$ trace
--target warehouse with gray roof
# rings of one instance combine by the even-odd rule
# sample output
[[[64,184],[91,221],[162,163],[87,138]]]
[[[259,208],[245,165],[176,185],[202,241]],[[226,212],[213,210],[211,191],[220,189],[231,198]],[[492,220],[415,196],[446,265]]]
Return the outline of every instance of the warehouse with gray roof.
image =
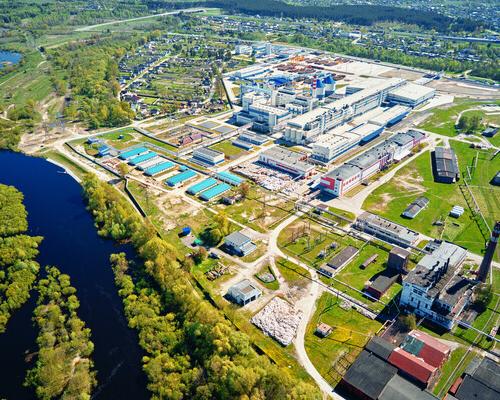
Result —
[[[448,183],[453,183],[459,180],[460,176],[458,162],[454,151],[450,148],[440,147],[436,147],[434,152],[432,154],[432,158],[434,178],[435,182]]]

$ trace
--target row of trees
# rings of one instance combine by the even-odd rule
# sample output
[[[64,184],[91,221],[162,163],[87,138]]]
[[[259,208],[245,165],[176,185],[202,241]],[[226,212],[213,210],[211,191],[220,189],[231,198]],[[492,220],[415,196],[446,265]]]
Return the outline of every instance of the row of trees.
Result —
[[[141,345],[148,354],[144,359],[144,367],[149,379],[149,387],[155,399],[295,399],[320,399],[321,395],[317,388],[291,376],[289,371],[272,364],[267,357],[257,355],[246,335],[236,330],[217,309],[196,294],[188,274],[181,267],[183,256],[178,254],[172,245],[160,238],[148,223],[144,223],[129,204],[110,186],[101,182],[92,174],[83,178],[84,193],[101,235],[131,240],[144,262],[143,273],[135,284],[128,273],[128,265],[123,255],[114,256],[112,260],[120,293],[124,300],[129,324],[139,330]]]
[[[23,194],[13,187],[0,184],[0,333],[4,332],[12,313],[23,305],[28,299],[39,270],[39,265],[33,260],[38,254],[38,247],[42,239],[41,237],[34,237],[24,234],[28,227],[26,210],[23,204]]]
[[[93,351],[94,346],[90,338],[90,329],[86,328],[84,322],[78,317],[77,312],[80,304],[76,295],[76,289],[71,286],[70,277],[62,273],[55,267],[46,267],[47,274],[45,279],[40,280],[38,286],[39,296],[36,308],[34,312],[34,319],[39,329],[37,341],[39,348],[35,367],[28,372],[25,384],[34,387],[38,398],[43,400],[56,399],[90,399],[91,393],[96,384],[95,373],[93,369],[93,363],[90,357]]]

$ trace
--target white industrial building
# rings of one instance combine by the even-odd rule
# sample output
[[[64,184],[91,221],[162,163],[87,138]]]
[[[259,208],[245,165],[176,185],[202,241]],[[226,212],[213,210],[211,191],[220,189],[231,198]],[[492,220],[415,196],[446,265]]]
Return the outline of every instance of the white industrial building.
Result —
[[[235,46],[235,54],[240,55],[251,55],[253,51],[253,49],[251,46],[243,44],[239,44]]]
[[[289,120],[286,127],[284,137],[287,141],[298,144],[306,144],[312,142],[315,138],[331,129],[344,123],[361,114],[380,106],[386,98],[389,91],[403,85],[405,80],[397,78],[381,80],[374,85],[364,89],[298,116]]]
[[[243,125],[251,123],[254,130],[261,132],[273,132],[274,129],[278,124],[292,116],[291,112],[285,108],[273,106],[272,95],[269,95],[263,91],[252,91],[250,92],[246,92],[242,97],[242,110],[236,114],[236,119],[237,123]]]
[[[215,165],[224,162],[225,158],[224,153],[211,149],[204,147],[193,150],[193,158],[207,164],[211,165]]]
[[[304,154],[288,150],[280,146],[276,147],[273,147],[259,154],[259,162],[298,176],[301,177],[307,177],[314,173],[314,165],[306,162],[307,156]]]
[[[417,265],[403,280],[403,288],[399,304],[408,311],[442,326],[447,329],[451,329],[467,304],[472,293],[473,283],[457,273],[467,255],[467,250],[451,243],[434,240],[425,247],[431,253],[424,256]]]
[[[369,123],[379,125],[384,127],[388,127],[395,124],[400,121],[410,113],[411,108],[406,106],[400,105],[396,105],[386,109],[379,114],[373,117],[368,121]]]
[[[335,196],[339,197],[371,176],[383,169],[391,163],[402,159],[411,153],[412,149],[420,143],[425,138],[425,134],[419,131],[411,130],[405,133],[399,133],[378,145],[329,172],[321,178],[320,186],[322,190]]]
[[[348,133],[340,134],[329,134],[324,135],[312,144],[313,158],[324,163],[328,163],[359,144],[359,137],[353,134],[349,135]]]
[[[387,97],[387,102],[394,104],[399,104],[408,106],[415,107],[421,104],[434,97],[436,90],[433,88],[428,87],[412,83],[406,83],[406,84],[390,92]]]
[[[241,79],[246,79],[251,77],[255,77],[259,75],[262,75],[266,73],[271,71],[270,67],[267,66],[262,64],[256,64],[258,65],[254,65],[238,70],[233,73],[234,77]]]
[[[356,219],[354,227],[359,230],[381,239],[387,242],[399,245],[399,246],[406,247],[415,245],[419,237],[418,233],[405,227],[371,213],[365,212]]]

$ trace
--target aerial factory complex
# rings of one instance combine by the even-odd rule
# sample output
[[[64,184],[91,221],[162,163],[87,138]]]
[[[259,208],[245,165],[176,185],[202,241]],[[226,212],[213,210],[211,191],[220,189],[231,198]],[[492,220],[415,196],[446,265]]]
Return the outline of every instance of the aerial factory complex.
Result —
[[[485,45],[498,54],[498,35],[491,29],[475,41],[438,32],[397,36],[398,29],[390,24],[362,28],[339,21],[305,19],[267,14],[248,17],[239,1],[229,12],[222,8],[193,8],[123,21],[108,21],[73,31],[74,38],[91,48],[109,35],[122,41],[117,49],[105,48],[112,56],[94,68],[103,81],[78,88],[79,69],[70,71],[74,80],[65,94],[38,106],[42,127],[21,139],[19,148],[29,154],[40,155],[63,167],[82,184],[99,234],[133,246],[140,261],[125,253],[109,256],[128,326],[139,332],[142,366],[153,398],[279,398],[357,400],[500,400],[500,246],[500,141],[500,90],[495,79],[473,80],[465,73],[398,65],[381,52],[378,60],[332,52],[375,44],[405,55],[405,64],[418,55],[413,41],[438,40],[422,66],[442,60],[472,66]],[[78,61],[63,60],[56,39],[51,36],[39,65],[56,62],[66,66]],[[81,101],[83,93],[104,88],[114,105],[107,109],[93,97]],[[260,390],[261,381],[278,381],[275,374],[266,375],[258,368],[272,368],[284,380]],[[59,101],[63,108],[56,122],[48,122]],[[14,108],[6,104],[0,116],[5,121]],[[181,389],[168,391],[158,376]],[[296,388],[281,390],[288,382],[301,382]],[[127,35],[143,35],[128,46]],[[50,84],[63,91],[56,75]],[[214,390],[224,377],[224,390]],[[336,47],[327,41],[333,31]],[[114,117],[124,119],[119,123],[107,123]]]
[[[323,388],[336,388],[336,397],[376,399],[434,399],[450,390],[461,398],[455,387],[470,380],[465,364],[455,359],[463,352],[461,340],[474,332],[481,337],[480,348],[495,349],[497,324],[478,325],[477,294],[493,275],[491,267],[498,259],[492,244],[497,240],[494,231],[480,244],[490,243],[484,260],[465,245],[446,238],[446,225],[459,226],[467,207],[488,226],[498,210],[486,217],[474,190],[473,169],[464,170],[462,143],[449,141],[413,122],[415,116],[451,98],[435,88],[439,75],[424,78],[416,72],[412,79],[395,76],[393,67],[268,43],[234,44],[233,57],[245,60],[245,53],[256,55],[256,64],[233,69],[220,76],[229,107],[215,114],[205,112],[202,103],[190,103],[184,123],[164,124],[160,118],[125,129],[119,138],[106,132],[70,144],[112,174],[123,174],[123,168],[139,207],[145,207],[144,190],[162,212],[163,204],[168,204],[162,222],[181,229],[179,246],[191,248],[205,247],[209,252],[200,283],[221,294],[225,308],[235,304],[254,316],[247,323],[268,339],[286,346],[299,340],[306,345],[299,352],[298,364],[327,357],[335,373],[327,373],[322,361],[315,365],[321,377],[317,382]],[[446,214],[429,223],[440,228],[440,235],[423,233],[418,224],[439,200],[430,192],[424,193],[422,181],[445,186],[457,184],[465,172],[462,190],[470,191],[471,200],[456,201]],[[370,198],[421,158],[426,171],[400,178],[408,182],[409,192],[402,188],[402,203],[395,219],[382,211],[396,194],[385,194],[375,206],[365,207]],[[212,224],[203,209],[225,217],[228,224],[218,245],[209,234]],[[344,337],[349,330],[356,333],[343,345],[326,354],[328,337]],[[134,102],[137,85],[132,77],[121,96]],[[454,347],[433,334],[453,331],[459,341]],[[334,313],[324,321],[320,316],[325,302],[334,302]],[[347,326],[342,323],[346,313],[358,313],[360,321]],[[470,150],[473,164],[479,155]],[[100,149],[89,157],[88,148]],[[364,318],[374,325],[365,329]],[[200,279],[197,265],[193,274]]]

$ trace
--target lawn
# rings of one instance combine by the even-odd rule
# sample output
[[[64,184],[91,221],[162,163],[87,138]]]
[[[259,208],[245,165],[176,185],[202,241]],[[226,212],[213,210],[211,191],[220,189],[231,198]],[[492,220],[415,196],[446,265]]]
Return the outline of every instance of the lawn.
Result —
[[[460,346],[454,350],[447,361],[443,366],[441,370],[441,374],[438,381],[432,390],[434,394],[439,396],[442,392],[446,393],[449,388],[459,376],[463,373],[465,369],[475,356],[475,352],[470,352],[466,357],[464,362],[460,366],[458,365],[463,356],[466,354],[466,349],[464,346]]]
[[[171,152],[177,152],[177,148],[176,147],[166,143],[160,141],[141,134],[139,132],[138,140],[139,140],[146,143],[152,144],[152,145],[168,151]]]
[[[282,230],[278,238],[278,244],[283,251],[297,258],[311,266],[318,267],[334,255],[349,245],[359,248],[361,247],[361,242],[345,234],[341,235],[326,229],[314,222],[312,222],[308,219],[300,218]],[[334,242],[338,246],[334,249],[331,247]],[[323,252],[324,256],[319,255]]]
[[[485,230],[481,231],[469,207],[460,187],[463,183],[463,178],[459,183],[451,184],[436,183],[433,178],[430,153],[426,151],[400,170],[396,174],[390,181],[376,189],[364,202],[363,209],[375,213],[427,235],[451,241],[481,255],[485,242]],[[472,164],[474,157],[478,154],[478,163],[472,178],[471,185],[475,197],[490,227],[500,218],[500,188],[493,186],[489,183],[491,179],[500,169],[500,157],[491,160],[492,151],[477,151],[472,149],[465,143],[454,141],[449,141],[456,153],[462,175],[466,172],[466,166]],[[408,205],[419,196],[426,196],[430,201],[429,206],[422,211],[413,220],[405,219],[400,215]],[[467,211],[457,220],[447,216],[453,205],[461,205]],[[432,224],[438,220],[443,221],[444,225],[440,227]]]
[[[485,311],[478,316],[474,321],[472,325],[476,328],[485,332],[489,333],[493,327],[498,325],[499,319],[500,296],[498,294],[494,294]],[[483,349],[490,349],[494,344],[492,340],[488,340],[485,336],[482,335],[476,340],[478,333],[471,329],[466,329],[456,326],[453,331],[453,334],[459,338],[464,340],[470,343],[474,342],[479,347]]]
[[[375,335],[382,326],[380,322],[369,319],[352,309],[344,310],[337,302],[337,297],[327,293],[323,293],[316,303],[316,310],[308,325],[305,337],[305,347],[311,361],[319,372],[331,385],[335,386],[350,365],[354,361],[371,337]],[[333,328],[333,332],[326,338],[319,338],[314,332],[319,322],[328,324]]]
[[[295,287],[302,288],[306,286],[311,280],[309,271],[298,265],[282,257],[278,257],[275,261],[276,266],[283,278],[291,287]]]
[[[289,215],[293,208],[293,203],[286,201],[263,189],[255,185],[251,184],[250,191],[247,198],[232,205],[225,206],[221,204],[215,206],[215,208],[224,210],[228,217],[248,226],[257,231],[264,233],[269,229],[276,225]]]
[[[482,104],[488,104],[492,103],[491,101],[483,102],[467,100],[461,98],[456,100],[452,106],[448,107],[441,107],[432,110],[432,115],[423,122],[418,127],[428,131],[435,132],[435,133],[452,137],[457,134],[455,127],[456,120],[459,114],[463,111],[472,108],[474,108]]]
[[[370,245],[366,245],[353,260],[336,275],[335,279],[344,283],[360,291],[362,291],[366,282],[374,278],[379,274],[386,269],[386,264],[389,253],[389,249],[385,249]],[[332,282],[334,287],[365,303],[375,311],[380,311],[385,307],[380,303],[373,301],[354,290],[350,290],[347,286],[337,282]],[[380,300],[385,303],[389,302],[401,291],[402,285],[396,282],[389,289]],[[361,270],[360,266],[365,260],[374,254],[378,255],[377,259],[367,267]]]
[[[230,140],[225,140],[211,146],[210,147],[211,149],[222,152],[225,154],[226,159],[233,159],[233,160],[241,156],[242,155],[249,153],[248,152],[241,148],[232,144]]]
[[[1,89],[0,92],[0,103],[23,105],[29,100],[41,101],[46,98],[49,94],[53,92],[53,86],[49,74],[49,65],[44,60],[40,52],[36,51],[23,53],[24,62],[20,67],[0,78]]]
[[[351,221],[353,223],[356,218],[356,217],[353,213],[333,207],[328,207],[328,211],[337,215],[335,215],[325,212],[321,212],[321,216],[335,222],[341,226],[345,226],[349,224],[349,222],[343,219],[336,216],[338,215],[347,219]]]
[[[78,177],[81,178],[90,171],[80,165],[76,163],[65,155],[55,150],[51,150],[43,153],[42,154],[43,157],[54,161],[68,169]]]
[[[265,282],[261,280],[260,280],[258,276],[265,273],[268,273],[274,276],[274,274],[272,270],[269,265],[264,265],[258,272],[258,273],[254,275],[258,282],[268,289],[273,291],[279,289],[279,283],[275,276],[275,281],[269,282]]]

